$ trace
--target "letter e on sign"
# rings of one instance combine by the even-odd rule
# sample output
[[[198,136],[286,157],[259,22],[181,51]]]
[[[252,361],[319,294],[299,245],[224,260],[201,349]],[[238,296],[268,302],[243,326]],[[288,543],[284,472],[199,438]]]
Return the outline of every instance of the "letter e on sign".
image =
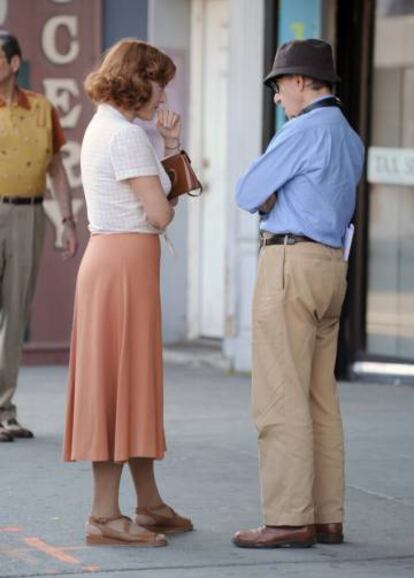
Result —
[[[76,125],[81,113],[81,105],[77,104],[71,110],[70,96],[79,97],[79,90],[75,80],[70,78],[61,78],[57,79],[45,79],[43,83],[45,91],[45,96],[52,102],[55,107],[60,109],[66,115],[60,118],[62,128],[74,128]]]

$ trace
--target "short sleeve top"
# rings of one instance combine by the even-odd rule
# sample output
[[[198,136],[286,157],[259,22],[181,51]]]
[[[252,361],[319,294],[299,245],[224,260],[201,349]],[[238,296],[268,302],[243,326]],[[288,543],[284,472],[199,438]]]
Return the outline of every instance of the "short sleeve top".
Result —
[[[142,204],[138,196],[125,179],[143,176],[159,176],[162,188],[167,196],[170,190],[171,183],[144,129],[135,123],[128,120],[121,112],[108,104],[100,104],[86,130],[81,148],[81,172],[87,208],[90,233],[122,233],[133,232],[157,234],[161,232],[149,223]]]
[[[59,121],[58,114],[52,105],[43,95],[17,87],[15,101],[9,106],[0,96],[0,196],[34,197],[43,195],[46,189],[46,176],[53,155],[57,153],[65,143],[65,137]]]

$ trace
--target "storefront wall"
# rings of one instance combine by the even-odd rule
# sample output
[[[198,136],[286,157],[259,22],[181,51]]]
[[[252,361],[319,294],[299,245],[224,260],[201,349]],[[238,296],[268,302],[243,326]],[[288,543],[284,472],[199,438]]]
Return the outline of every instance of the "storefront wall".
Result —
[[[147,41],[148,31],[148,0],[102,0],[102,15],[103,47],[105,49],[124,37],[132,37]]]
[[[15,31],[21,37],[26,60],[23,78],[34,89],[47,93],[59,109],[69,143],[64,155],[74,192],[81,243],[80,255],[73,262],[62,264],[57,244],[59,230],[56,208],[52,200],[46,208],[49,218],[48,236],[26,349],[26,360],[33,362],[65,361],[67,356],[76,270],[88,236],[78,163],[81,137],[94,108],[83,95],[82,81],[103,50],[121,37],[132,36],[150,40],[171,54],[178,67],[177,77],[169,89],[169,105],[181,112],[184,126],[183,143],[193,155],[194,164],[209,188],[202,199],[184,199],[170,232],[177,255],[164,251],[162,289],[165,342],[174,342],[211,335],[221,341],[223,351],[236,369],[250,370],[250,310],[257,259],[258,222],[234,207],[234,188],[238,177],[262,150],[264,131],[270,133],[276,122],[274,107],[270,116],[271,128],[263,126],[264,23],[270,0],[262,0],[254,6],[247,0],[93,0],[86,3],[79,0],[37,0],[30,36],[20,14],[26,14],[31,0],[0,0],[0,24]],[[367,177],[362,184],[356,217],[357,236],[351,262],[350,285],[339,349],[349,368],[355,361],[378,359],[414,363],[414,105],[411,96],[414,86],[414,9],[412,3],[402,0],[311,0],[281,0],[272,7],[277,14],[272,33],[279,44],[290,39],[319,36],[331,42],[336,50],[338,70],[345,80],[338,89],[351,124],[360,132],[368,147]],[[224,18],[212,40],[221,51],[215,60],[206,61],[201,50],[199,15],[208,5]],[[217,113],[223,135],[205,129],[212,114],[204,109],[214,97],[205,80],[213,62],[225,91],[225,98],[215,94],[226,107]],[[217,325],[209,311],[219,312]],[[371,60],[367,60],[367,43],[371,45]],[[248,140],[246,136],[246,119],[250,119]],[[213,183],[213,167],[220,180]],[[210,217],[213,209],[220,217]]]
[[[81,186],[79,160],[80,147],[84,131],[94,111],[94,107],[84,93],[82,84],[86,75],[95,65],[103,49],[126,35],[147,39],[148,0],[40,0],[0,0],[0,26],[15,33],[21,42],[24,61],[19,81],[21,85],[45,94],[57,108],[67,141],[62,153],[74,199],[73,204],[80,244],[76,258],[63,263],[60,254],[60,237],[62,228],[57,204],[47,192],[44,204],[48,222],[43,257],[31,317],[24,348],[24,363],[67,363],[76,276],[80,261],[88,239],[85,205]],[[30,13],[30,28],[26,22]]]
[[[175,249],[175,257],[165,251],[163,258],[163,308],[165,341],[206,338],[216,342],[236,369],[250,369],[250,310],[257,256],[257,222],[237,209],[234,199],[235,182],[251,161],[261,153],[262,135],[262,86],[264,27],[264,1],[236,0],[151,0],[149,4],[149,39],[172,55],[178,66],[176,89],[185,87],[181,98],[175,98],[173,91],[169,95],[170,104],[176,106],[183,116],[183,144],[188,147],[195,168],[205,188],[202,198],[181,200],[170,233]]]
[[[92,0],[86,3],[81,0],[68,0],[64,2],[56,0],[2,0],[0,4],[0,26],[16,34],[22,45],[24,64],[21,81],[23,85],[46,95],[58,110],[67,141],[62,153],[74,199],[73,208],[78,224],[80,250],[76,258],[63,263],[60,254],[62,226],[57,203],[46,193],[44,204],[48,224],[46,233],[45,246],[25,349],[25,361],[32,363],[61,362],[67,359],[68,345],[72,316],[75,281],[80,258],[87,241],[86,216],[79,167],[80,145],[85,128],[93,111],[93,107],[82,90],[82,80],[95,63],[101,49],[101,0]],[[27,20],[30,13],[30,28]]]
[[[181,145],[188,151],[189,119],[189,60],[191,5],[191,0],[148,0],[148,41],[165,51],[173,60],[177,68],[176,76],[167,87],[168,106],[180,114],[182,122],[182,130]],[[163,318],[163,338],[165,344],[181,342],[187,340],[188,260],[188,248],[190,241],[187,230],[188,224],[189,201],[198,202],[187,197],[181,199],[176,209],[175,217],[168,229],[168,236],[174,250],[170,250],[165,239],[162,242],[161,291]],[[154,125],[146,127],[150,135],[154,133]]]
[[[369,215],[367,312],[366,322],[367,353],[401,360],[414,361],[414,98],[414,2],[382,0],[377,0],[375,9],[374,34],[371,139],[368,151]]]
[[[414,372],[414,263],[414,108],[412,96],[414,80],[414,6],[410,0],[337,0],[337,31],[336,35],[338,70],[344,81],[337,89],[344,102],[346,115],[365,143],[367,154],[365,171],[358,192],[357,210],[355,215],[356,233],[350,262],[349,281],[339,345],[340,377],[413,381]]]

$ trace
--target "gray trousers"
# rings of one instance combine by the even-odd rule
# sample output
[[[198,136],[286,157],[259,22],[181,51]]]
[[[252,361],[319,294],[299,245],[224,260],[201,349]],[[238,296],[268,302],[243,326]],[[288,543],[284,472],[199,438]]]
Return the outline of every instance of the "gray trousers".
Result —
[[[18,371],[21,360],[22,344],[29,317],[31,303],[33,298],[43,244],[45,225],[45,215],[42,205],[14,205],[0,203],[0,421],[11,418],[16,417],[16,408],[12,401],[16,388]]]

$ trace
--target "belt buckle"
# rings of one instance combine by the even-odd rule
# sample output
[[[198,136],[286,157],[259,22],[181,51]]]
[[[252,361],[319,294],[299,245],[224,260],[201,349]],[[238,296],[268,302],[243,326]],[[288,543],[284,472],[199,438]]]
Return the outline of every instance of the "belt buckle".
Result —
[[[285,235],[284,240],[284,244],[287,245],[293,245],[297,243],[297,241],[295,237],[288,233],[288,234]]]
[[[259,243],[259,247],[261,248],[266,245],[266,239],[262,231],[260,232]]]
[[[266,231],[261,231],[260,234],[260,246],[266,246],[272,238],[274,236],[273,234]]]

